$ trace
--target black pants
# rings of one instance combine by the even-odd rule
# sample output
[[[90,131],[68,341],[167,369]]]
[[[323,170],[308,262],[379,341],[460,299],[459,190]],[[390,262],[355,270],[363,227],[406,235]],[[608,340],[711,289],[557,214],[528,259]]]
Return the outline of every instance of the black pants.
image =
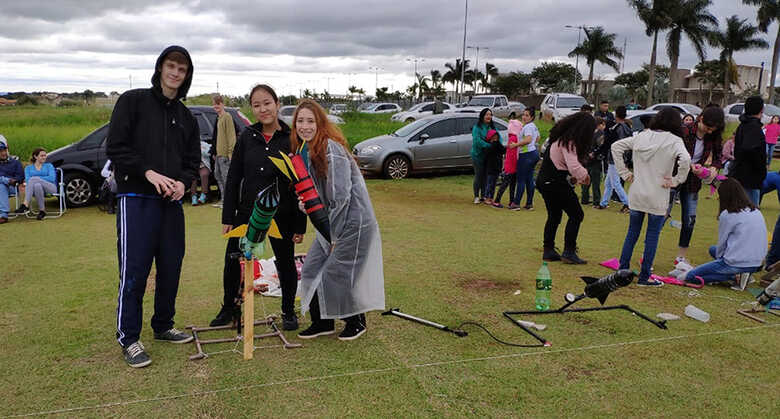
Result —
[[[589,185],[581,185],[581,201],[584,205],[590,202],[597,204],[601,201],[601,189],[602,161],[597,161],[586,166],[591,181]],[[592,201],[589,199],[590,192],[592,189]]]
[[[508,173],[502,173],[498,190],[495,200],[495,202],[500,202],[504,193],[508,187],[509,189],[509,203],[511,203],[515,197],[516,181],[516,173],[506,174]]]
[[[558,227],[561,222],[563,212],[565,212],[569,218],[566,225],[564,240],[564,250],[575,250],[578,233],[580,225],[584,218],[584,213],[573,188],[566,185],[554,185],[540,191],[545,202],[548,216],[545,224],[544,233],[544,248],[553,248],[555,244],[555,239]]]
[[[298,277],[294,259],[294,242],[289,238],[277,239],[268,237],[275,257],[275,263],[282,292],[282,313],[287,314],[294,314],[294,306]],[[241,271],[239,259],[241,252],[239,248],[239,238],[230,238],[226,247],[223,277],[224,299],[222,303],[229,307],[235,306],[235,299],[238,295],[241,278]]]
[[[310,304],[310,315],[312,320],[312,324],[318,323],[322,323],[329,328],[335,327],[333,319],[322,319],[320,316],[320,311],[318,299],[318,295],[315,291],[315,293]],[[361,314],[354,315],[343,319],[348,325],[358,323],[365,327],[366,323],[365,314],[361,312]]]

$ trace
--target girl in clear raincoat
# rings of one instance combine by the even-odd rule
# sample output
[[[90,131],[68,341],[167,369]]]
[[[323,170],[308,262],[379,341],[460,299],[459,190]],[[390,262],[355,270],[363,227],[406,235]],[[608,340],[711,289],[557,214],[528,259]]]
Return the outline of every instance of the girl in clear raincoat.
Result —
[[[312,325],[297,336],[306,339],[335,333],[335,319],[342,319],[347,323],[339,336],[339,340],[354,340],[366,331],[366,312],[372,310],[383,310],[385,306],[383,264],[380,233],[364,180],[340,130],[329,122],[323,108],[314,101],[305,99],[298,106],[294,114],[291,144],[293,150],[300,150],[316,189],[327,212],[330,225],[330,243],[318,232],[303,264],[301,280],[301,301],[302,311],[311,310]]]

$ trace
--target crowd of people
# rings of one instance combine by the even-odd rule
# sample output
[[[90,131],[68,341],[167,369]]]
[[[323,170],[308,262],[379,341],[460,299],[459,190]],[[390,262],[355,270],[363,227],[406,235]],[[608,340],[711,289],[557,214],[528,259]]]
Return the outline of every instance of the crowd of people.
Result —
[[[646,219],[645,240],[638,285],[656,287],[664,284],[653,276],[653,265],[662,227],[670,219],[675,203],[681,206],[680,232],[672,277],[693,283],[733,281],[735,288],[744,289],[752,274],[762,269],[780,273],[780,217],[777,222],[769,252],[766,226],[759,206],[762,195],[777,190],[780,201],[780,173],[767,173],[780,129],[780,117],[774,115],[766,125],[762,124],[764,101],[758,96],[748,98],[735,135],[724,143],[725,118],[723,110],[716,104],[708,104],[700,115],[682,115],[669,107],[642,121],[645,129],[634,131],[627,117],[627,106],[618,106],[612,115],[605,100],[594,113],[588,104],[576,113],[557,121],[542,149],[541,163],[535,181],[534,174],[539,157],[536,153],[539,129],[533,124],[535,109],[528,108],[520,120],[509,120],[508,140],[503,143],[488,109],[483,110],[472,132],[472,158],[475,166],[474,201],[502,209],[500,201],[505,188],[510,190],[510,209],[532,209],[534,184],[545,202],[547,217],[544,229],[542,260],[580,265],[588,263],[577,255],[577,237],[585,215],[581,206],[591,204],[597,209],[606,209],[611,199],[622,203],[620,212],[629,214],[628,227],[619,260],[619,269],[629,269],[634,249]],[[694,266],[687,257],[692,240],[700,191],[705,187],[718,192],[719,207],[717,244],[709,248],[714,261]],[[568,218],[565,229],[563,251],[559,253],[554,239],[565,212]],[[501,179],[498,193],[494,199],[495,178]],[[526,206],[519,206],[524,188],[527,196]],[[580,196],[575,193],[575,185],[581,185]],[[602,175],[605,189],[601,194]]]
[[[54,166],[50,163],[46,162],[47,154],[44,148],[37,148],[32,152],[29,165],[23,166],[19,158],[9,154],[8,140],[0,134],[0,225],[8,222],[10,216],[24,215],[31,212],[30,206],[34,197],[38,210],[35,214],[36,220],[43,220],[47,215],[45,208],[45,201],[47,194],[57,193],[57,176]],[[9,203],[12,196],[16,196],[17,204],[21,196],[24,196],[22,203],[12,211]]]

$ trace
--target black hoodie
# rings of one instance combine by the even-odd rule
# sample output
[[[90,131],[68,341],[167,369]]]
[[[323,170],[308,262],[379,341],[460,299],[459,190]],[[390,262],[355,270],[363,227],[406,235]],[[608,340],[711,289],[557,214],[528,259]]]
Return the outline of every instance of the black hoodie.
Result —
[[[766,162],[767,158],[766,154],[765,137],[762,130],[762,125],[760,120],[754,116],[748,116],[744,114],[740,116],[740,124],[735,132],[734,149],[734,160],[733,165],[730,171],[733,177],[737,179],[745,189],[760,189],[763,181],[766,176]]]
[[[107,156],[116,166],[117,193],[122,194],[134,194],[158,196],[156,189],[145,177],[145,171],[151,170],[168,177],[182,182],[187,187],[196,178],[200,162],[200,142],[198,125],[188,108],[179,100],[185,98],[192,81],[193,71],[192,61],[187,51],[180,46],[172,46],[165,49],[158,57],[152,79],[152,88],[130,90],[122,94],[115,105],[111,118],[107,144]],[[185,55],[189,63],[187,75],[178,90],[176,98],[172,100],[163,95],[160,81],[163,58],[172,51],[178,51]]]

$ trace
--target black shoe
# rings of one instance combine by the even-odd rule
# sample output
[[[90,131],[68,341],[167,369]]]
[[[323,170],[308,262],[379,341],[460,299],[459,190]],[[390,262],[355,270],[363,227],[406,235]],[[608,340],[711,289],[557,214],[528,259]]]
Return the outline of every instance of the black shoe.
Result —
[[[321,320],[321,321],[312,323],[310,327],[303,331],[298,334],[298,337],[302,339],[311,339],[316,337],[321,336],[329,335],[335,333],[335,328],[333,320]]]
[[[147,366],[152,362],[151,360],[145,351],[145,349],[140,341],[136,342],[122,349],[125,360],[130,367],[137,368],[141,368]]]
[[[356,339],[366,332],[366,326],[358,322],[352,322],[346,324],[344,330],[339,334],[338,339],[344,341],[348,341]]]
[[[43,220],[46,216],[47,215],[45,211],[39,211],[38,215],[36,217],[37,220]]]
[[[240,309],[239,307],[223,305],[220,311],[216,317],[210,322],[210,327],[224,326],[230,324],[237,318],[240,316]]]
[[[544,248],[543,255],[543,260],[552,262],[561,260],[561,255],[554,249],[556,248]]]
[[[24,204],[22,204],[19,208],[14,211],[15,214],[24,214],[28,212],[29,212],[29,208]]]
[[[560,257],[564,264],[585,264],[588,262],[580,258],[577,254],[575,250],[564,250]]]
[[[299,327],[297,316],[293,313],[294,314],[283,314],[282,317],[283,324],[281,329],[288,331],[297,330]]]
[[[154,333],[155,340],[167,341],[171,343],[181,344],[189,342],[193,340],[193,336],[189,334],[185,333],[174,328],[173,328],[161,333]]]

